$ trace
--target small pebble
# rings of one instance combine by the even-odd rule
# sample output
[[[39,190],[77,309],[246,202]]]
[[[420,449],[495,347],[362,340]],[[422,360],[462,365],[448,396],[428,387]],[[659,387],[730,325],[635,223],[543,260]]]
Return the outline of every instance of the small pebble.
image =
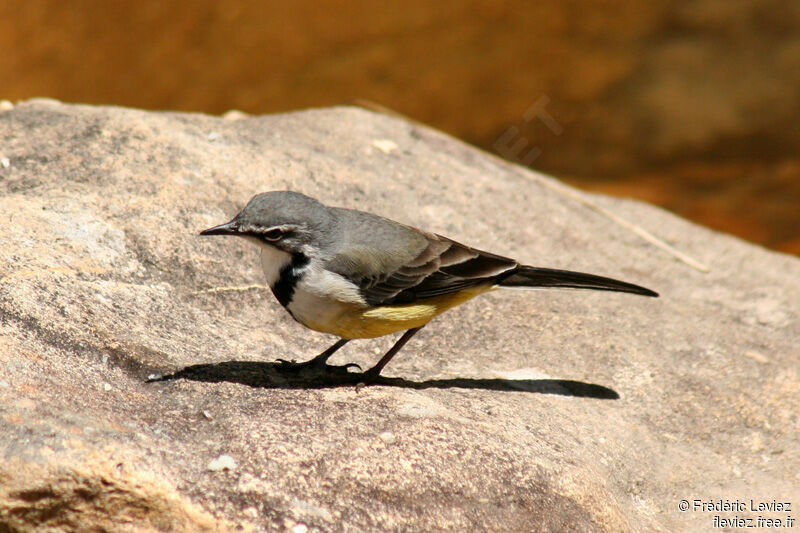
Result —
[[[9,382],[4,380],[0,380],[0,388],[8,388],[10,387],[10,383]]]
[[[202,414],[206,419],[211,420],[213,419],[213,417],[211,413],[207,410],[203,410],[202,413]]]
[[[387,139],[377,139],[372,141],[372,145],[377,148],[381,151],[386,154],[390,153],[398,148],[397,144],[391,140]]]
[[[104,391],[109,392],[107,391],[111,391],[112,387],[109,383],[104,383],[103,386]]]
[[[394,434],[392,432],[386,431],[379,434],[379,438],[386,444],[390,444],[394,443],[396,439]]]
[[[769,359],[761,353],[753,351],[749,351],[744,353],[745,356],[754,360],[759,363],[764,364],[769,363]]]
[[[6,99],[2,99],[4,100],[0,100],[0,111],[6,111],[10,110],[14,108],[14,104],[10,101]]]
[[[292,533],[307,533],[308,529],[307,525],[303,523],[298,523],[291,529]]]
[[[212,141],[211,142],[218,140],[220,138],[220,134],[218,132],[212,131],[207,136],[208,141]]]
[[[230,455],[224,454],[209,462],[206,468],[211,471],[232,470],[236,468],[236,462]]]
[[[2,166],[4,168],[9,168],[10,164],[10,162],[9,158],[5,157],[1,157],[3,158],[0,158],[0,166]]]

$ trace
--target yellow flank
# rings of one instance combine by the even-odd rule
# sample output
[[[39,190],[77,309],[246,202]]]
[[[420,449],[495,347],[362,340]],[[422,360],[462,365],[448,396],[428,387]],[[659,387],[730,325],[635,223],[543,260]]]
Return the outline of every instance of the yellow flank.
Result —
[[[479,295],[493,289],[492,285],[488,284],[466,289],[458,292],[435,297],[408,304],[373,307],[359,307],[352,305],[345,306],[334,320],[327,324],[305,323],[307,327],[315,330],[333,334],[347,339],[366,338],[373,338],[422,326],[438,315]]]

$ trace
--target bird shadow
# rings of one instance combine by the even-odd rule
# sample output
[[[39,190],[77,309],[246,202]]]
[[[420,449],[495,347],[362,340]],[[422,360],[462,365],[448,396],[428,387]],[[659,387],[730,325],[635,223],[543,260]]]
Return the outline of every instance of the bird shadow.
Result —
[[[300,371],[289,369],[280,362],[227,361],[217,363],[192,365],[167,375],[155,374],[150,376],[147,382],[161,382],[182,379],[213,383],[226,382],[237,383],[257,388],[312,389],[365,385],[364,373],[350,372],[342,367],[328,367],[323,371]],[[533,393],[598,399],[615,400],[621,398],[617,392],[605,386],[578,381],[558,379],[455,378],[414,381],[403,378],[379,376],[367,384],[414,389],[448,389],[452,388],[503,391],[519,391]]]

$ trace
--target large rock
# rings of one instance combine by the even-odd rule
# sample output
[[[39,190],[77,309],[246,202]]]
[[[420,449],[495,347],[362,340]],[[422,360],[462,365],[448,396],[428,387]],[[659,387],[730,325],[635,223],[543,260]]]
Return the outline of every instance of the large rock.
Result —
[[[211,530],[308,528],[323,530],[571,530],[596,531],[712,529],[714,517],[761,516],[784,519],[796,512],[680,512],[680,500],[787,501],[800,506],[798,433],[800,397],[800,261],[703,229],[647,205],[600,196],[587,197],[601,208],[634,223],[711,267],[707,274],[691,267],[542,176],[498,160],[425,127],[351,107],[251,118],[155,113],[32,101],[0,113],[0,245],[4,257],[0,280],[0,531],[46,529]],[[654,288],[662,299],[589,292],[494,292],[446,314],[415,337],[387,368],[385,384],[363,387],[281,381],[271,362],[277,358],[306,359],[333,341],[294,323],[262,285],[255,248],[234,239],[198,238],[198,231],[231,217],[254,193],[275,189],[299,190],[329,203],[363,208],[537,265],[568,268],[610,275]],[[394,339],[351,342],[333,361],[371,365]],[[150,373],[178,373],[176,379],[146,383]]]

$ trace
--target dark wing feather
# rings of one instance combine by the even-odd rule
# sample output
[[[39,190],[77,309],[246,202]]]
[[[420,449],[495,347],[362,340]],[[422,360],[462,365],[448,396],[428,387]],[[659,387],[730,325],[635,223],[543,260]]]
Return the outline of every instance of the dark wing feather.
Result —
[[[474,249],[438,235],[424,233],[428,244],[418,256],[395,270],[380,277],[360,280],[359,286],[364,297],[370,305],[386,305],[411,303],[418,300],[451,293],[477,285],[492,281],[502,274],[518,267],[518,263],[511,259]]]

